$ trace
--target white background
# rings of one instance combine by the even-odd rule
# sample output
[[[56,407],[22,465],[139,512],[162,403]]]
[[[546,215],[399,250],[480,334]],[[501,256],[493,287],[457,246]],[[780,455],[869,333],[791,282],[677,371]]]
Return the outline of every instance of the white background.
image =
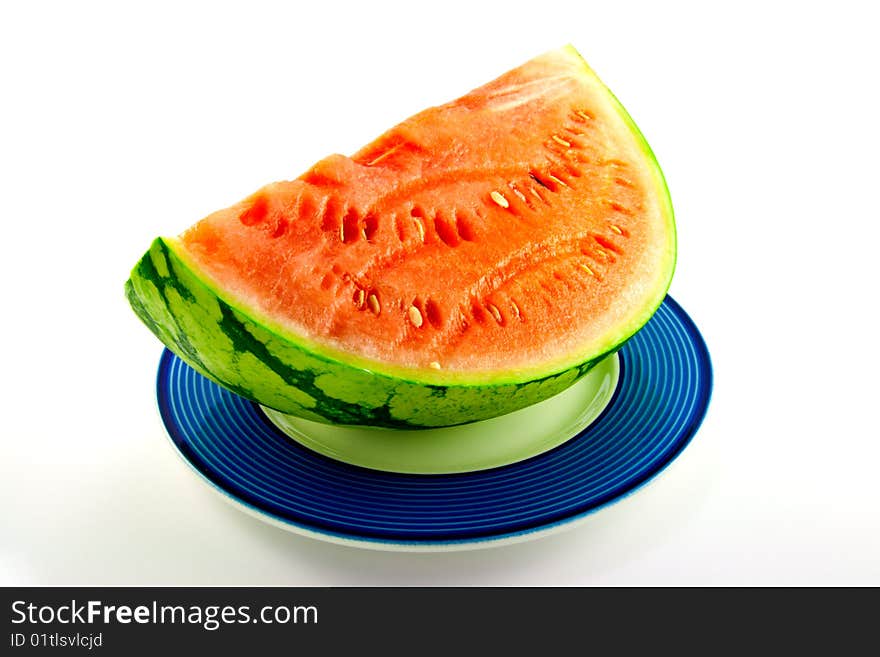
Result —
[[[2,288],[2,441],[0,449],[0,584],[579,585],[880,585],[880,449],[877,327],[880,152],[876,22],[863,3],[739,3],[511,2],[401,3],[393,12],[380,3],[162,3],[4,3],[0,13],[0,284]],[[712,353],[716,386],[708,416],[691,445],[655,483],[559,535],[509,547],[455,554],[382,553],[332,545],[284,532],[236,511],[208,489],[172,451],[155,408],[154,382],[161,346],[129,309],[122,292],[129,270],[156,235],[178,233],[209,212],[227,206],[269,181],[292,178],[330,152],[349,153],[423,106],[447,101],[533,56],[572,42],[628,108],[653,147],[668,179],[677,215],[680,255],[671,293],[698,323]]]

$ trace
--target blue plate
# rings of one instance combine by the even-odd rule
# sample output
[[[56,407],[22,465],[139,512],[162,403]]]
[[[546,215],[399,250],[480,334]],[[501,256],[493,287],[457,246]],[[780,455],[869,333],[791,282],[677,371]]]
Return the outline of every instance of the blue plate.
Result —
[[[668,296],[649,323],[620,350],[620,377],[616,393],[597,421],[557,448],[518,463],[482,471],[443,475],[418,475],[384,472],[350,465],[313,452],[288,438],[267,419],[259,406],[209,381],[166,349],[161,358],[157,381],[158,407],[173,444],[186,461],[227,500],[273,524],[320,539],[379,549],[436,550],[475,548],[538,537],[569,524],[627,495],[657,475],[688,445],[705,415],[711,392],[712,374],[708,350],[694,323],[672,298]]]

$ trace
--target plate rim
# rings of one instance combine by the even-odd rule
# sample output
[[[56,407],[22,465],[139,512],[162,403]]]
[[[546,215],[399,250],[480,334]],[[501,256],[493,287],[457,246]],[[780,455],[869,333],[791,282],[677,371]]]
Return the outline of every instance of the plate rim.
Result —
[[[173,433],[179,429],[166,419],[166,413],[162,407],[162,374],[169,361],[176,356],[167,348],[163,349],[156,377],[155,407],[165,431],[166,440],[181,459],[203,482],[226,502],[239,510],[268,524],[295,534],[335,544],[384,551],[413,552],[434,552],[457,551],[487,548],[524,542],[554,534],[577,526],[599,511],[624,500],[656,480],[681,454],[690,444],[705,419],[710,404],[714,386],[714,373],[708,348],[701,333],[693,320],[671,296],[667,294],[660,306],[668,303],[690,339],[702,372],[699,409],[688,424],[682,428],[676,448],[644,478],[625,490],[591,507],[531,527],[470,537],[443,539],[393,539],[345,533],[326,528],[306,524],[259,507],[237,496],[210,478],[191,461],[178,444]],[[622,386],[618,384],[609,402],[592,424],[598,424],[613,406]],[[577,437],[577,433],[568,440],[552,449],[519,462],[523,463],[545,457]],[[622,354],[620,358],[621,378],[626,365],[626,359]],[[299,446],[325,459],[332,459],[301,445]],[[409,475],[423,478],[446,475]],[[345,464],[366,471],[370,469]],[[619,352],[625,352],[625,343]]]

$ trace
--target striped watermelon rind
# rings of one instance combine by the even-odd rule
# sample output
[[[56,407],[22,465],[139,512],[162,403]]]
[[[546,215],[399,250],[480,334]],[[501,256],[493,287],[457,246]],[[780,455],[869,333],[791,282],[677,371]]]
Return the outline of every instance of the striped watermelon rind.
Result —
[[[458,424],[493,417],[529,406],[564,390],[618,347],[577,366],[519,383],[491,381],[484,383],[428,383],[389,372],[381,372],[356,359],[345,360],[319,346],[288,332],[239,308],[197,273],[175,249],[173,239],[157,238],[135,268],[126,284],[126,294],[134,311],[164,344],[198,372],[239,395],[282,412],[319,422],[413,429]]]

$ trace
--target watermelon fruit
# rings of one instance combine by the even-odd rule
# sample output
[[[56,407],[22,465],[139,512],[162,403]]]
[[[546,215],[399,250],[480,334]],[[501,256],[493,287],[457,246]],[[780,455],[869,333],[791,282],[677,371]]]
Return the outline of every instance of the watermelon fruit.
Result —
[[[197,371],[238,394],[281,412],[323,422],[409,428],[453,425],[496,416],[536,403],[564,390],[638,331],[662,302],[673,273],[676,252],[673,213],[666,185],[652,152],[630,117],[574,49],[568,46],[536,58],[450,103],[424,110],[390,130],[352,156],[330,155],[295,180],[272,183],[235,205],[207,216],[176,238],[157,238],[132,272],[125,291],[133,309],[160,340]]]

